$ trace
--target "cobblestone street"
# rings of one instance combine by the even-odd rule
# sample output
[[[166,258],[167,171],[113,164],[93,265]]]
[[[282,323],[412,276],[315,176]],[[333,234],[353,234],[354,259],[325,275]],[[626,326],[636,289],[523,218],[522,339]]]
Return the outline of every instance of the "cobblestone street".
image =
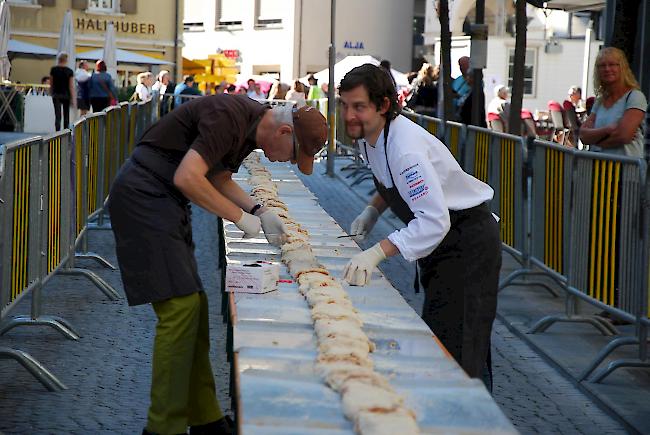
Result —
[[[0,431],[8,434],[140,434],[145,424],[149,398],[152,344],[156,319],[150,305],[128,307],[125,298],[115,302],[109,301],[85,279],[73,277],[55,277],[48,285],[44,294],[44,313],[61,316],[73,324],[82,337],[78,342],[68,340],[52,329],[45,327],[18,327],[0,338],[0,346],[13,346],[30,353],[42,363],[68,386],[68,391],[49,393],[25,370],[14,361],[0,360]],[[230,414],[230,401],[228,392],[229,370],[225,355],[225,324],[221,323],[217,250],[217,221],[215,217],[201,210],[194,213],[194,228],[197,247],[196,254],[202,279],[210,300],[211,331],[212,343],[211,353],[219,400],[224,410]],[[112,231],[95,231],[90,233],[90,249],[115,263],[114,243]],[[92,262],[86,261],[80,264],[88,266],[122,293],[119,272],[101,268]],[[14,314],[28,313],[30,300],[21,301]]]

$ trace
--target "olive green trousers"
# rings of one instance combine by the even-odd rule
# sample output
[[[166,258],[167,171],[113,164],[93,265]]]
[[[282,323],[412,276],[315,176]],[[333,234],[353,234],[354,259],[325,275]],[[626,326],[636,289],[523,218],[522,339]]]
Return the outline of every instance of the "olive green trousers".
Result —
[[[214,379],[209,357],[208,299],[204,292],[197,292],[187,296],[177,297],[152,304],[158,319],[154,344],[151,393],[151,405],[148,413],[147,430],[159,434],[174,434],[185,433],[188,426],[202,425],[221,419],[222,413],[216,396]]]

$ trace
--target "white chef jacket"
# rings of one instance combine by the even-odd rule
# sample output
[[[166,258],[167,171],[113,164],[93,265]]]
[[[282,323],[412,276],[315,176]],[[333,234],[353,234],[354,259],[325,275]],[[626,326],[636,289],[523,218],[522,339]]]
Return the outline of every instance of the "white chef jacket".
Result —
[[[451,226],[449,210],[465,210],[479,205],[492,199],[494,193],[491,187],[463,171],[451,153],[441,141],[421,127],[400,114],[390,125],[388,140],[388,163],[386,157],[383,130],[374,146],[363,139],[360,140],[360,148],[378,181],[387,188],[393,187],[387,164],[389,164],[398,192],[415,216],[406,227],[390,234],[388,238],[399,250],[403,257],[410,262],[428,256],[441,243]]]

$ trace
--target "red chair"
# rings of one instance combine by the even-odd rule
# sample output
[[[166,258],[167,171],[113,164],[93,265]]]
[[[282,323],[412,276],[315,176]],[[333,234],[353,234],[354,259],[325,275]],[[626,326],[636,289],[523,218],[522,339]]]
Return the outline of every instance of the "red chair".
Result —
[[[554,129],[552,140],[565,146],[569,130],[564,122],[563,107],[556,101],[550,100],[547,105],[549,112],[549,116]]]
[[[522,129],[522,136],[527,137],[537,137],[537,132],[536,125],[534,120],[533,115],[528,109],[521,109]]]

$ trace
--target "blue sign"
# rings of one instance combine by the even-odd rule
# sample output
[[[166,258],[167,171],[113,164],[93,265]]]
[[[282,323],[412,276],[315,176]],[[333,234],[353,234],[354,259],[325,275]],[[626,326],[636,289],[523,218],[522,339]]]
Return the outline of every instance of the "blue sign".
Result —
[[[364,44],[362,41],[358,41],[353,43],[352,41],[345,41],[344,44],[344,48],[351,49],[358,49],[362,50],[365,49]]]

